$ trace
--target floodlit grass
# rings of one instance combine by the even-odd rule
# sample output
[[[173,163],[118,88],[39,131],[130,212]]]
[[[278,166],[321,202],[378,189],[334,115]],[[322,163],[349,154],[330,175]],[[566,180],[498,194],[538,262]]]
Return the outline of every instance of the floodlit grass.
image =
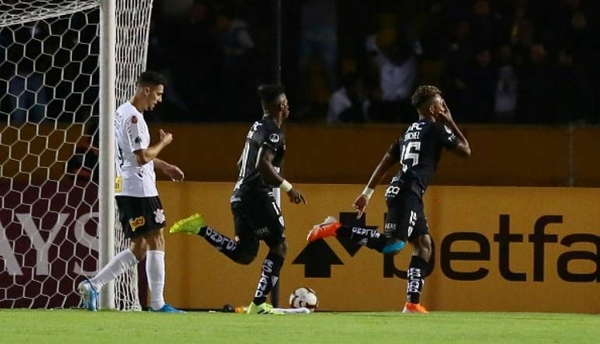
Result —
[[[0,310],[0,343],[128,343],[287,343],[332,343],[341,344],[364,343],[537,343],[598,343],[600,336],[600,318],[595,315],[572,314],[434,312],[428,315],[405,314],[388,312],[376,313],[324,313],[270,316],[223,313],[193,312],[185,314],[153,314],[146,312],[100,312],[94,313],[82,310]]]

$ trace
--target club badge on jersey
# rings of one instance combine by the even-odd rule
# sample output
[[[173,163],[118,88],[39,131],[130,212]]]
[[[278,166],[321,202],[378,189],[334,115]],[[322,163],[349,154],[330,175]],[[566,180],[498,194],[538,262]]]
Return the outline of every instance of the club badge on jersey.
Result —
[[[165,218],[164,211],[163,209],[158,209],[153,212],[155,216],[155,222],[159,224],[161,224],[165,222]]]

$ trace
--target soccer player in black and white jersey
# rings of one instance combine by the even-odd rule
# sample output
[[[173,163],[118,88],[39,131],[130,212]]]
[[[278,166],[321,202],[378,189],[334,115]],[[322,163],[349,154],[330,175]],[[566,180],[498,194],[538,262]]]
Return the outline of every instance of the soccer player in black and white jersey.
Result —
[[[160,170],[174,181],[182,181],[185,175],[178,167],[161,160],[156,156],[173,140],[172,134],[160,130],[160,142],[150,146],[150,133],[143,115],[144,111],[152,110],[161,101],[164,92],[165,80],[163,76],[153,71],[146,71],[139,76],[135,95],[117,109],[114,122],[116,149],[115,160],[116,168],[115,191],[119,217],[125,237],[130,239],[130,247],[119,253],[91,279],[86,279],[77,286],[87,310],[96,311],[98,290],[108,282],[114,279],[146,257],[146,271],[150,294],[150,311],[173,313],[183,313],[164,302],[165,268],[165,244],[163,230],[165,223],[165,216],[156,185],[155,169]]]
[[[413,95],[411,100],[419,115],[418,121],[411,124],[408,128],[389,148],[373,172],[365,189],[355,200],[354,205],[359,219],[364,212],[376,186],[390,168],[400,162],[401,168],[393,178],[385,193],[388,210],[384,223],[384,234],[372,229],[345,226],[332,217],[328,217],[324,222],[313,227],[306,239],[311,242],[330,236],[348,237],[353,241],[385,254],[397,254],[405,245],[407,240],[414,248],[408,271],[407,301],[403,309],[404,313],[428,313],[420,303],[420,297],[432,248],[427,222],[424,213],[422,198],[435,172],[443,147],[462,157],[468,157],[471,153],[470,145],[455,123],[439,89],[433,86],[420,86]]]
[[[263,263],[259,280],[253,300],[247,310],[248,314],[273,314],[282,312],[266,302],[267,296],[277,283],[285,258],[287,247],[284,231],[284,220],[280,209],[273,195],[273,188],[278,187],[286,193],[293,204],[307,203],[304,196],[278,173],[286,151],[285,136],[280,128],[289,115],[288,102],[283,85],[261,85],[258,90],[264,114],[263,118],[253,124],[247,134],[243,150],[238,162],[239,174],[230,201],[235,230],[235,238],[228,237],[207,226],[202,215],[195,214],[188,218],[177,222],[170,230],[171,233],[184,233],[197,234],[234,262],[246,265],[251,263],[257,256],[260,241],[264,241],[269,246],[269,251]]]

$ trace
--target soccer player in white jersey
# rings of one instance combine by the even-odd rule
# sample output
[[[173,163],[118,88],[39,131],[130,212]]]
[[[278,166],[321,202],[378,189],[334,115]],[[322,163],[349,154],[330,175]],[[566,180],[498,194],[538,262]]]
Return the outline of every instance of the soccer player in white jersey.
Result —
[[[116,169],[115,192],[119,215],[125,237],[130,239],[130,247],[118,254],[92,278],[82,281],[78,286],[78,291],[83,298],[85,307],[92,312],[97,310],[98,290],[108,282],[114,279],[146,257],[146,271],[150,294],[150,311],[173,313],[182,313],[165,302],[163,296],[165,281],[165,244],[163,232],[165,217],[156,186],[155,168],[161,171],[174,181],[183,180],[184,175],[180,168],[157,158],[162,149],[171,143],[173,139],[172,134],[160,130],[160,142],[150,146],[150,136],[147,124],[143,116],[144,111],[152,110],[162,99],[165,82],[164,77],[156,72],[146,71],[139,76],[135,95],[117,109],[114,122],[116,143],[115,161]]]

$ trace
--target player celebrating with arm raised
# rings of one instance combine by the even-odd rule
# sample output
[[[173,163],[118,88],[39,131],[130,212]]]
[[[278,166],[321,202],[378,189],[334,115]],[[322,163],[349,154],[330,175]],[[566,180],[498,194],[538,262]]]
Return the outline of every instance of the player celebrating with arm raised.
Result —
[[[284,223],[281,211],[274,198],[272,188],[277,187],[286,192],[291,202],[295,204],[306,203],[305,197],[278,173],[285,154],[285,137],[280,128],[289,115],[288,101],[282,85],[263,85],[258,89],[264,113],[263,118],[252,125],[247,135],[241,156],[238,162],[239,174],[231,198],[231,207],[235,230],[235,239],[222,235],[214,229],[206,226],[202,215],[196,214],[178,222],[170,229],[170,233],[187,233],[199,235],[214,247],[236,263],[247,265],[256,259],[261,239],[268,245],[269,251],[263,263],[261,274],[252,303],[248,306],[247,314],[273,314],[281,312],[266,303],[266,298],[278,280],[287,250],[287,245],[284,234]]]
[[[414,249],[408,271],[407,301],[403,310],[406,313],[428,313],[420,303],[420,296],[432,248],[427,222],[424,213],[422,198],[434,174],[441,155],[442,148],[447,148],[462,157],[470,156],[471,150],[467,140],[455,123],[439,89],[433,86],[420,86],[412,96],[412,105],[418,110],[419,120],[411,124],[404,134],[391,145],[373,172],[365,189],[355,200],[354,205],[360,218],[364,212],[376,186],[391,167],[400,161],[401,169],[393,178],[385,193],[388,210],[384,221],[384,234],[372,229],[345,226],[332,217],[328,217],[324,222],[313,227],[306,238],[310,242],[330,236],[348,237],[355,242],[385,254],[396,254],[403,249],[407,240],[411,243]]]
[[[158,194],[154,169],[159,169],[174,181],[183,180],[185,174],[177,167],[157,158],[162,149],[171,143],[173,139],[172,134],[160,130],[160,141],[151,147],[148,127],[143,116],[144,111],[152,110],[161,101],[164,90],[165,78],[156,72],[148,71],[141,74],[137,81],[137,91],[132,98],[117,109],[115,119],[116,152],[115,156],[116,170],[115,191],[119,217],[125,237],[130,239],[130,248],[119,253],[91,279],[87,279],[78,285],[78,291],[82,296],[87,310],[96,311],[98,290],[107,283],[120,275],[146,257],[146,271],[150,294],[150,311],[174,313],[183,313],[164,302],[165,268],[165,244],[163,230],[165,223],[164,211]]]

